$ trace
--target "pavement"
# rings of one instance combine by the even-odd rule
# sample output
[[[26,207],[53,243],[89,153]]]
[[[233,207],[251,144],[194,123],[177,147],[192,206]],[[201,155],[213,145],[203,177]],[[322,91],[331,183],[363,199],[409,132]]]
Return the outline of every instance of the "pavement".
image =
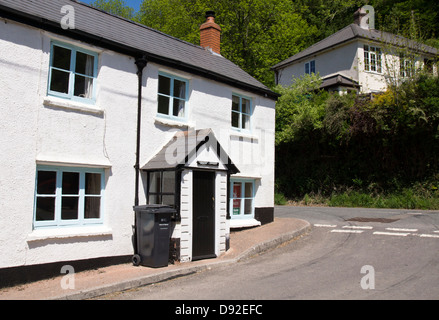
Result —
[[[141,266],[135,267],[131,263],[111,266],[87,271],[79,272],[74,274],[74,289],[63,289],[62,282],[65,276],[61,274],[53,278],[7,288],[0,289],[0,300],[81,300],[90,299],[112,293],[131,289],[211,269],[239,262],[295,239],[307,233],[311,228],[310,223],[304,220],[292,218],[275,218],[274,222],[258,227],[230,232],[230,249],[224,254],[217,258],[184,263],[178,263],[161,268],[152,268]]]

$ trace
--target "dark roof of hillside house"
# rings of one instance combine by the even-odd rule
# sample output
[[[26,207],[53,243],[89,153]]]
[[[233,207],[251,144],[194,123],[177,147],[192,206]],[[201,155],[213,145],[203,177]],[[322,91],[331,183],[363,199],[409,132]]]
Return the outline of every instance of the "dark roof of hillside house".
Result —
[[[279,63],[272,67],[273,71],[282,68],[297,61],[307,57],[321,52],[328,49],[345,43],[355,39],[363,39],[371,41],[385,43],[389,45],[401,47],[407,47],[411,49],[433,55],[438,55],[439,51],[435,48],[420,43],[394,34],[373,29],[362,29],[358,24],[353,23],[324,39],[293,56]]]
[[[79,40],[135,57],[144,57],[149,61],[157,63],[195,74],[274,99],[279,97],[267,87],[227,59],[201,47],[181,40],[140,24],[105,12],[75,0],[0,0],[0,16]],[[61,8],[66,5],[74,7],[75,19],[75,29],[63,30],[61,24],[62,18],[67,14],[61,12]]]
[[[358,88],[359,86],[358,82],[352,79],[350,79],[340,74],[337,74],[322,78],[322,83],[320,87],[321,88],[328,88],[340,86],[347,87]]]

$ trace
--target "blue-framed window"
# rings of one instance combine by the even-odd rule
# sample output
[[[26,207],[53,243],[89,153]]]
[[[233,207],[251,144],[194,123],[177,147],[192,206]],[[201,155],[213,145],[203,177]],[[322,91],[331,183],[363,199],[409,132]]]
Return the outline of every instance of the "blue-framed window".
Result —
[[[316,73],[316,69],[315,60],[311,60],[313,61],[306,62],[305,65],[305,74],[314,74]]]
[[[232,219],[247,219],[254,218],[254,208],[255,186],[254,180],[242,179],[230,179],[230,214]]]
[[[251,124],[252,104],[251,99],[237,94],[232,94],[232,113],[231,122],[232,128],[240,130],[251,131]]]
[[[79,101],[87,103],[95,103],[96,82],[98,66],[98,54],[90,51],[67,44],[56,42],[52,42],[51,46],[48,91],[49,95],[55,96],[67,99]]]
[[[182,78],[167,74],[163,73],[159,73],[158,82],[158,115],[165,116],[179,120],[183,120],[187,118],[187,107],[189,92],[189,85],[188,81]]]
[[[104,176],[104,169],[92,168],[65,167],[47,166],[37,166],[36,179],[34,213],[34,228],[45,227],[76,226],[80,226],[92,224],[103,224]]]

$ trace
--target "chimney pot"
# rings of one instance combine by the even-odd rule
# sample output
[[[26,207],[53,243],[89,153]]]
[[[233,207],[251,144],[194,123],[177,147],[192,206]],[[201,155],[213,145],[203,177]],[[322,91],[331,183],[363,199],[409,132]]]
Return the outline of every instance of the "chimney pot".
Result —
[[[207,20],[210,16],[211,17],[215,18],[215,12],[213,11],[208,11],[206,12],[206,16],[205,16]]]

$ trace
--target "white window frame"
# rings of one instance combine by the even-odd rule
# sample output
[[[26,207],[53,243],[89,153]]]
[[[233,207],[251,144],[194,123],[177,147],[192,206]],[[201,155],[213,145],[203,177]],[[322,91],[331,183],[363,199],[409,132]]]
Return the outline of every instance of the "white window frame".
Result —
[[[399,57],[400,61],[400,76],[403,78],[408,78],[414,75],[415,73],[415,67],[416,63],[415,58],[413,55],[406,55],[401,53]]]
[[[157,116],[160,117],[169,119],[179,121],[187,122],[188,116],[189,89],[189,80],[167,73],[163,72],[159,72],[158,76],[157,89]],[[185,83],[185,100],[174,96],[174,86],[175,80]],[[160,81],[160,77],[165,77],[170,79],[170,95],[164,94],[159,92]],[[174,116],[173,112],[174,98],[184,102],[184,116]],[[169,98],[169,102],[167,115],[159,112],[159,98],[160,96],[164,97]]]
[[[232,95],[231,122],[231,128],[237,131],[251,133],[252,129],[252,121],[253,107],[253,103],[251,98],[240,94],[233,93]],[[243,99],[247,100],[249,103],[249,113],[247,113],[243,112],[243,106],[242,108],[243,102],[242,104]],[[233,97],[239,98],[239,110],[233,110]],[[243,116],[247,116],[249,120],[248,123],[248,128],[243,128],[242,125],[242,120]],[[233,117],[234,113],[239,115],[238,120],[238,127],[234,126],[233,123]]]
[[[56,41],[52,41],[51,44],[50,58],[49,75],[47,91],[47,95],[85,103],[90,104],[95,104],[96,100],[96,90],[98,67],[98,53],[68,44]],[[69,86],[68,93],[64,93],[52,90],[51,91],[52,78],[53,70],[57,70],[69,73]],[[92,98],[79,97],[74,95],[75,85],[75,76],[78,75],[87,78],[92,78]],[[70,70],[66,70],[57,68],[53,66],[54,52],[54,47],[58,47],[66,49],[71,51]],[[93,57],[94,64],[93,67],[93,74],[92,76],[76,73],[76,60],[77,53],[82,53]]]
[[[33,222],[34,229],[49,227],[83,226],[103,224],[104,218],[104,210],[105,170],[98,168],[65,167],[61,166],[56,166],[38,165],[36,170],[35,183],[35,188]],[[64,172],[79,174],[79,195],[73,195],[78,197],[78,219],[67,220],[63,220],[61,216],[62,210],[62,197],[68,197],[69,195],[63,195],[62,188],[62,177]],[[56,187],[55,194],[38,194],[38,174],[43,171],[56,172]],[[54,198],[55,202],[54,220],[37,221],[37,202],[38,198]],[[85,195],[85,179],[86,173],[97,174],[101,174],[101,189],[99,195]],[[84,219],[85,197],[93,197],[100,198],[100,207],[99,218],[92,218]]]
[[[381,48],[378,47],[365,44],[364,46],[363,44],[364,56],[364,70],[368,72],[374,73],[381,74],[383,73],[382,68],[382,54]]]
[[[305,63],[305,74],[315,74],[316,72],[316,67],[315,60],[311,60],[311,61]]]
[[[254,203],[255,199],[255,181],[251,179],[241,179],[231,178],[230,181],[230,215],[231,219],[254,219],[255,215],[255,207]],[[252,193],[251,197],[245,197],[245,184],[247,183],[252,185]],[[245,203],[247,199],[247,201],[251,200],[251,214],[245,214]],[[237,184],[240,184],[240,192],[241,196],[237,197],[234,191]],[[241,201],[240,202],[239,208],[236,205],[237,201]],[[236,210],[233,209],[239,209],[238,215]]]

